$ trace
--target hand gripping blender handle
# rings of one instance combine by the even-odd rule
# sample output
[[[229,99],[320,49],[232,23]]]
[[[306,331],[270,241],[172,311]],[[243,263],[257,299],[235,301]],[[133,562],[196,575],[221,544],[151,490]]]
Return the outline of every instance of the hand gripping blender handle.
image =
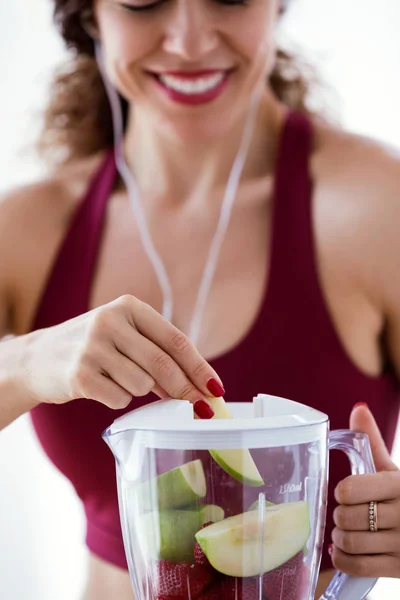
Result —
[[[329,450],[333,449],[342,450],[349,458],[351,465],[351,470],[353,475],[375,473],[375,469],[368,437],[366,434],[343,430],[338,430],[330,433],[329,440]],[[324,594],[321,596],[320,600],[364,600],[376,584],[377,579],[359,578],[351,577],[337,571],[333,579]]]

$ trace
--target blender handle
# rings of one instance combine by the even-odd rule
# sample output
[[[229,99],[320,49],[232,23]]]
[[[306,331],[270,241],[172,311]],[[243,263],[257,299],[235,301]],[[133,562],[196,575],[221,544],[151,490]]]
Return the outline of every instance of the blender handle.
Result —
[[[348,457],[351,465],[351,470],[353,475],[368,474],[376,472],[372,455],[369,439],[367,434],[355,432],[348,430],[337,430],[331,432],[329,436],[329,450],[335,449],[343,451]],[[335,575],[324,594],[321,596],[320,600],[364,600],[374,587],[378,580],[376,579],[351,577],[342,573],[337,571]]]

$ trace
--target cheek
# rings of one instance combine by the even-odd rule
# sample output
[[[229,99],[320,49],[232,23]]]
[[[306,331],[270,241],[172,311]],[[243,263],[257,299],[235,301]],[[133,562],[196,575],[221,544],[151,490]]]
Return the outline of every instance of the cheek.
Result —
[[[98,22],[103,52],[105,57],[107,73],[114,84],[120,87],[120,76],[131,72],[152,50],[156,42],[154,40],[155,34],[151,30],[150,26],[142,25],[140,27],[134,23],[129,14],[125,14],[121,11],[110,10],[98,15]]]
[[[245,21],[238,25],[236,29],[237,33],[236,38],[236,48],[251,66],[252,70],[260,73],[267,74],[271,69],[274,63],[276,47],[276,28],[277,20],[275,12],[270,5],[255,12],[247,22]]]
[[[251,39],[250,38],[244,39],[241,50],[241,54],[247,59],[250,73],[257,78],[262,77],[264,78],[268,76],[272,70],[275,63],[276,47],[274,38],[265,35],[265,30],[263,30],[262,35],[257,40],[255,37]]]

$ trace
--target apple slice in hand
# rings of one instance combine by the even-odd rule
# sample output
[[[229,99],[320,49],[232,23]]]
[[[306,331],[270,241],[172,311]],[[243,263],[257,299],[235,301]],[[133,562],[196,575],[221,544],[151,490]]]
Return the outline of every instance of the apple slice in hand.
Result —
[[[227,450],[210,450],[210,454],[220,467],[226,471],[234,479],[248,486],[257,487],[263,486],[264,482],[248,449],[229,449]],[[230,419],[232,416],[227,407],[224,398],[208,398],[208,401],[214,411],[214,415],[213,419]]]
[[[265,507],[264,524],[260,523],[259,511],[246,512],[211,525],[197,532],[195,537],[211,565],[218,571],[223,574],[234,577],[251,577],[269,572],[284,564],[302,550],[310,535],[311,529],[308,503],[303,501]]]
[[[207,400],[214,412],[214,419],[231,419],[232,415],[229,410],[223,397],[217,398],[207,398]]]

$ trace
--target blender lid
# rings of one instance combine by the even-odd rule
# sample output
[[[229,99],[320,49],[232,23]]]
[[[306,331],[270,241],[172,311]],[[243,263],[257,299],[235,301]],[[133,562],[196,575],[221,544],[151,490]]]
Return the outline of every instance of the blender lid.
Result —
[[[282,429],[287,430],[291,440],[298,437],[303,437],[310,428],[315,429],[314,425],[320,425],[329,421],[327,415],[308,406],[286,399],[260,393],[252,402],[234,403],[227,403],[227,407],[231,413],[233,418],[229,419],[219,419],[203,420],[195,418],[193,406],[189,401],[172,399],[156,401],[134,410],[118,418],[107,430],[106,435],[130,431],[184,433],[196,436],[202,433],[225,434],[237,432],[246,433],[271,431],[278,435],[282,434]]]

